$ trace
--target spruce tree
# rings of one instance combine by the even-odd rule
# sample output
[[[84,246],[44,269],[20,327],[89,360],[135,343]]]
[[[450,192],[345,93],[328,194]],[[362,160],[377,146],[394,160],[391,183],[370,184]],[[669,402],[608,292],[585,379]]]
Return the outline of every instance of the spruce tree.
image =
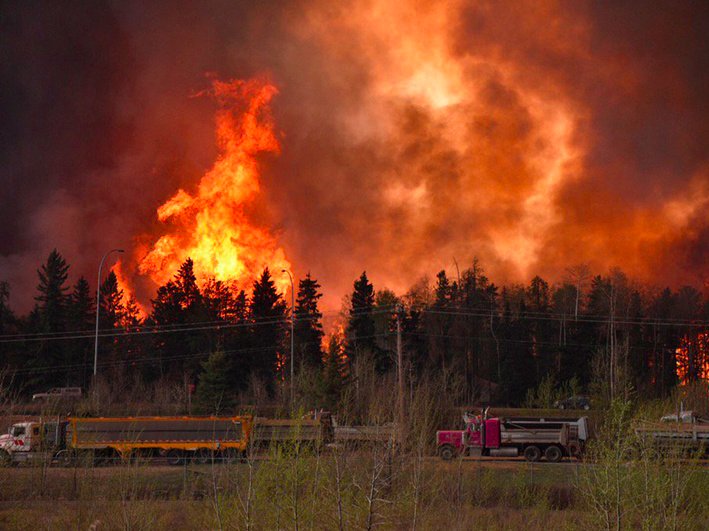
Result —
[[[202,370],[200,375],[195,398],[199,410],[203,413],[216,415],[233,413],[235,405],[234,389],[229,377],[230,372],[229,359],[222,350],[218,350],[209,355],[208,359],[201,364]]]
[[[47,332],[57,332],[64,331],[66,323],[66,310],[67,298],[66,291],[70,288],[66,285],[69,267],[64,259],[55,248],[49,255],[46,263],[37,271],[40,283],[37,287],[39,294],[36,298],[43,328]]]
[[[324,334],[321,321],[322,315],[318,307],[318,302],[322,295],[319,283],[308,273],[304,279],[299,281],[295,315],[295,345],[298,356],[297,361],[308,367],[320,368],[323,364],[322,342]]]
[[[84,332],[93,328],[95,316],[95,306],[89,284],[85,278],[81,277],[75,284],[73,291],[69,297],[68,308],[68,329],[74,332]],[[74,385],[88,386],[91,367],[91,354],[93,350],[93,340],[88,338],[73,340],[67,347],[66,362],[72,367],[69,380]]]
[[[164,285],[158,288],[156,298],[152,300],[153,310],[150,317],[155,324],[162,327],[169,327],[209,321],[209,314],[197,283],[192,260],[188,258],[180,267],[175,276]],[[184,378],[193,379],[200,370],[200,363],[206,359],[209,346],[209,330],[187,330],[165,334],[160,334],[155,337],[155,348],[159,362],[158,366],[159,372],[156,376],[170,375],[180,381]],[[170,361],[164,360],[171,357]]]
[[[69,266],[59,252],[55,248],[49,255],[47,260],[38,271],[39,282],[37,289],[39,293],[35,298],[36,302],[37,329],[32,331],[47,333],[54,333],[66,331],[67,315],[66,311],[68,299],[66,292],[69,288],[66,284],[68,275]],[[45,387],[66,385],[67,367],[65,356],[66,344],[60,341],[42,341],[29,358],[29,365],[34,366],[39,369],[30,380],[30,386],[37,389]]]
[[[113,333],[113,329],[120,327],[125,309],[123,301],[123,291],[119,288],[115,271],[111,271],[102,283],[100,289],[99,320],[99,328],[106,334],[112,334],[99,339],[98,363],[105,366],[102,370],[99,366],[98,372],[104,375],[109,375],[124,359],[119,337]]]
[[[5,281],[0,281],[0,335],[6,334],[10,324],[15,319],[9,307],[8,302],[10,294],[9,284]]]
[[[10,289],[8,283],[4,281],[0,281],[0,335],[9,335],[17,333],[18,329],[17,324],[17,320],[14,315],[9,306]],[[0,343],[0,367],[9,368],[21,364],[23,360],[21,355],[19,355],[19,349],[17,344],[9,343]]]
[[[375,323],[373,318],[374,298],[374,288],[368,279],[365,271],[354,283],[354,290],[351,296],[351,304],[347,329],[345,349],[348,360],[351,364],[358,356],[366,351],[373,354],[376,347],[375,340]]]
[[[245,386],[248,382],[249,366],[250,361],[248,357],[249,337],[247,326],[248,308],[248,301],[244,290],[239,290],[235,283],[228,283],[209,278],[201,290],[208,322],[222,321],[237,326],[221,327],[209,334],[210,347],[213,351],[218,348],[222,348],[229,359],[230,377],[235,387],[240,388]]]
[[[252,296],[249,307],[251,323],[252,349],[251,366],[252,372],[264,382],[269,395],[273,396],[275,389],[276,373],[279,354],[284,352],[283,345],[285,333],[286,313],[286,305],[282,297],[277,291],[268,268],[265,268],[259,279],[254,282]]]
[[[342,358],[343,344],[342,340],[337,334],[333,334],[330,338],[328,345],[328,355],[322,373],[322,389],[323,407],[332,410],[336,409],[340,400],[342,391],[344,384],[344,378],[343,374],[345,369]]]
[[[123,291],[119,289],[117,278],[114,271],[111,271],[100,286],[100,307],[99,318],[100,328],[105,329],[110,329],[120,326],[125,309],[123,298]]]

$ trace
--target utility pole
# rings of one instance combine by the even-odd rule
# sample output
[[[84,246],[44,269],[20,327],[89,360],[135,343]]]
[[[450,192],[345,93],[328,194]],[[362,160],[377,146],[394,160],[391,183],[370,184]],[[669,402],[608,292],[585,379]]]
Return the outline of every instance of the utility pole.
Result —
[[[398,404],[399,444],[403,444],[404,438],[404,421],[405,417],[404,406],[404,388],[403,365],[402,343],[401,334],[401,317],[402,309],[401,305],[398,305],[396,311],[397,347],[398,398]]]
[[[111,249],[104,254],[100,262],[98,272],[96,298],[96,313],[95,336],[94,362],[93,375],[95,381],[97,374],[98,344],[100,300],[101,272],[105,260],[109,254],[115,252],[120,253],[124,253],[124,249]]]

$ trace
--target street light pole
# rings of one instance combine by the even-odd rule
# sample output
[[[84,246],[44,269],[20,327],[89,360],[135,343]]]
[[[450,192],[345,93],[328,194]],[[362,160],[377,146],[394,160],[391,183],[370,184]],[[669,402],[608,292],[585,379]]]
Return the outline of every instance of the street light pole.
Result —
[[[94,381],[97,374],[98,343],[99,320],[100,302],[101,271],[105,260],[109,254],[114,253],[112,252],[124,253],[124,249],[111,249],[104,254],[100,262],[98,272],[96,296],[96,315],[95,338],[94,366],[93,371]]]
[[[290,393],[291,409],[294,405],[294,334],[295,308],[294,282],[290,271],[283,269],[281,273],[287,273],[289,277],[291,285],[291,336],[290,377]]]

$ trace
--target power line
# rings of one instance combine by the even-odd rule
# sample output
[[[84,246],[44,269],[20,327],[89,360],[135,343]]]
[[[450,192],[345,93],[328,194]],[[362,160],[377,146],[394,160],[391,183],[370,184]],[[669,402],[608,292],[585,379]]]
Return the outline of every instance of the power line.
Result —
[[[213,325],[218,326],[231,322],[226,319],[217,319],[219,320],[201,321],[192,321],[188,323],[160,324],[152,324],[148,325],[144,323],[129,326],[102,328],[98,332],[112,332],[145,326],[149,326],[156,329],[179,329],[183,327],[192,327],[198,325]],[[28,333],[6,334],[0,335],[0,339],[10,339],[18,337],[24,338],[33,337],[56,337],[71,334],[88,334],[95,335],[95,328],[89,329],[56,332],[40,332]],[[395,309],[395,305],[388,305],[386,306],[379,306],[372,310],[368,311],[348,312],[348,315],[360,315],[368,313],[386,313]],[[296,321],[302,321],[315,320],[317,316],[296,313]],[[268,317],[249,317],[245,322],[253,323],[272,318]],[[326,312],[320,312],[320,317],[323,317],[340,314],[339,309]],[[291,318],[283,316],[283,319],[289,320]]]
[[[158,325],[138,325],[131,327],[104,329],[97,335],[100,338],[158,334],[180,333],[209,330],[216,330],[242,328],[290,323],[290,318],[285,316],[276,318],[262,318],[256,321],[251,320],[237,323],[232,323],[225,321],[212,322],[203,326],[194,326],[199,323],[186,323],[177,327],[162,327]],[[9,336],[0,336],[0,343],[11,343],[40,342],[60,340],[87,339],[95,337],[95,331],[86,331],[81,333],[65,332],[60,335],[54,335],[59,333],[36,334],[28,336],[17,334]],[[355,316],[368,314],[375,315],[391,313],[390,309],[379,309],[370,311],[354,312],[348,315]],[[300,322],[316,320],[317,316],[309,316],[295,319]],[[143,327],[148,327],[144,330],[135,330]]]
[[[104,368],[125,365],[144,365],[157,364],[169,361],[192,359],[196,359],[208,356],[214,351],[210,350],[177,355],[159,357],[125,358],[120,360],[106,361],[99,363],[98,366]],[[25,374],[43,372],[65,369],[79,369],[92,367],[94,363],[69,364],[65,364],[37,367],[28,367],[11,370],[12,374]],[[246,347],[237,349],[217,349],[228,354],[242,353],[263,352],[273,350],[273,347]],[[359,339],[370,339],[388,336],[389,332],[364,336],[359,336]],[[313,345],[317,342],[300,342],[299,345]]]
[[[534,315],[523,312],[517,318],[517,320],[527,319],[538,321],[552,321],[556,322],[565,321],[569,323],[579,322],[583,322],[605,324],[609,322],[609,317],[580,316],[576,319],[568,315],[538,313]],[[684,327],[709,327],[709,321],[685,321],[649,318],[642,318],[640,319],[613,319],[614,323],[618,324],[641,325],[677,326]],[[457,316],[483,317],[488,318],[492,312],[488,311],[458,311],[427,309],[421,309],[422,313]],[[493,313],[499,318],[499,313]]]

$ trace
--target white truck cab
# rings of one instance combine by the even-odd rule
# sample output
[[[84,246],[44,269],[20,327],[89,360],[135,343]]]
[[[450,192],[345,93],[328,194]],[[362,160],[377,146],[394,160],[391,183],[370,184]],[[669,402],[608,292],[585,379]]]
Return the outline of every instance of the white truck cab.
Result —
[[[45,422],[31,421],[14,423],[6,434],[0,435],[0,464],[23,462],[38,458],[43,459],[52,458],[57,450],[64,446],[65,423],[60,421]]]
[[[30,452],[33,447],[33,443],[39,439],[40,431],[40,425],[36,422],[22,422],[12,425],[9,429],[7,434],[0,436],[0,450],[4,451],[11,455],[18,452]]]

